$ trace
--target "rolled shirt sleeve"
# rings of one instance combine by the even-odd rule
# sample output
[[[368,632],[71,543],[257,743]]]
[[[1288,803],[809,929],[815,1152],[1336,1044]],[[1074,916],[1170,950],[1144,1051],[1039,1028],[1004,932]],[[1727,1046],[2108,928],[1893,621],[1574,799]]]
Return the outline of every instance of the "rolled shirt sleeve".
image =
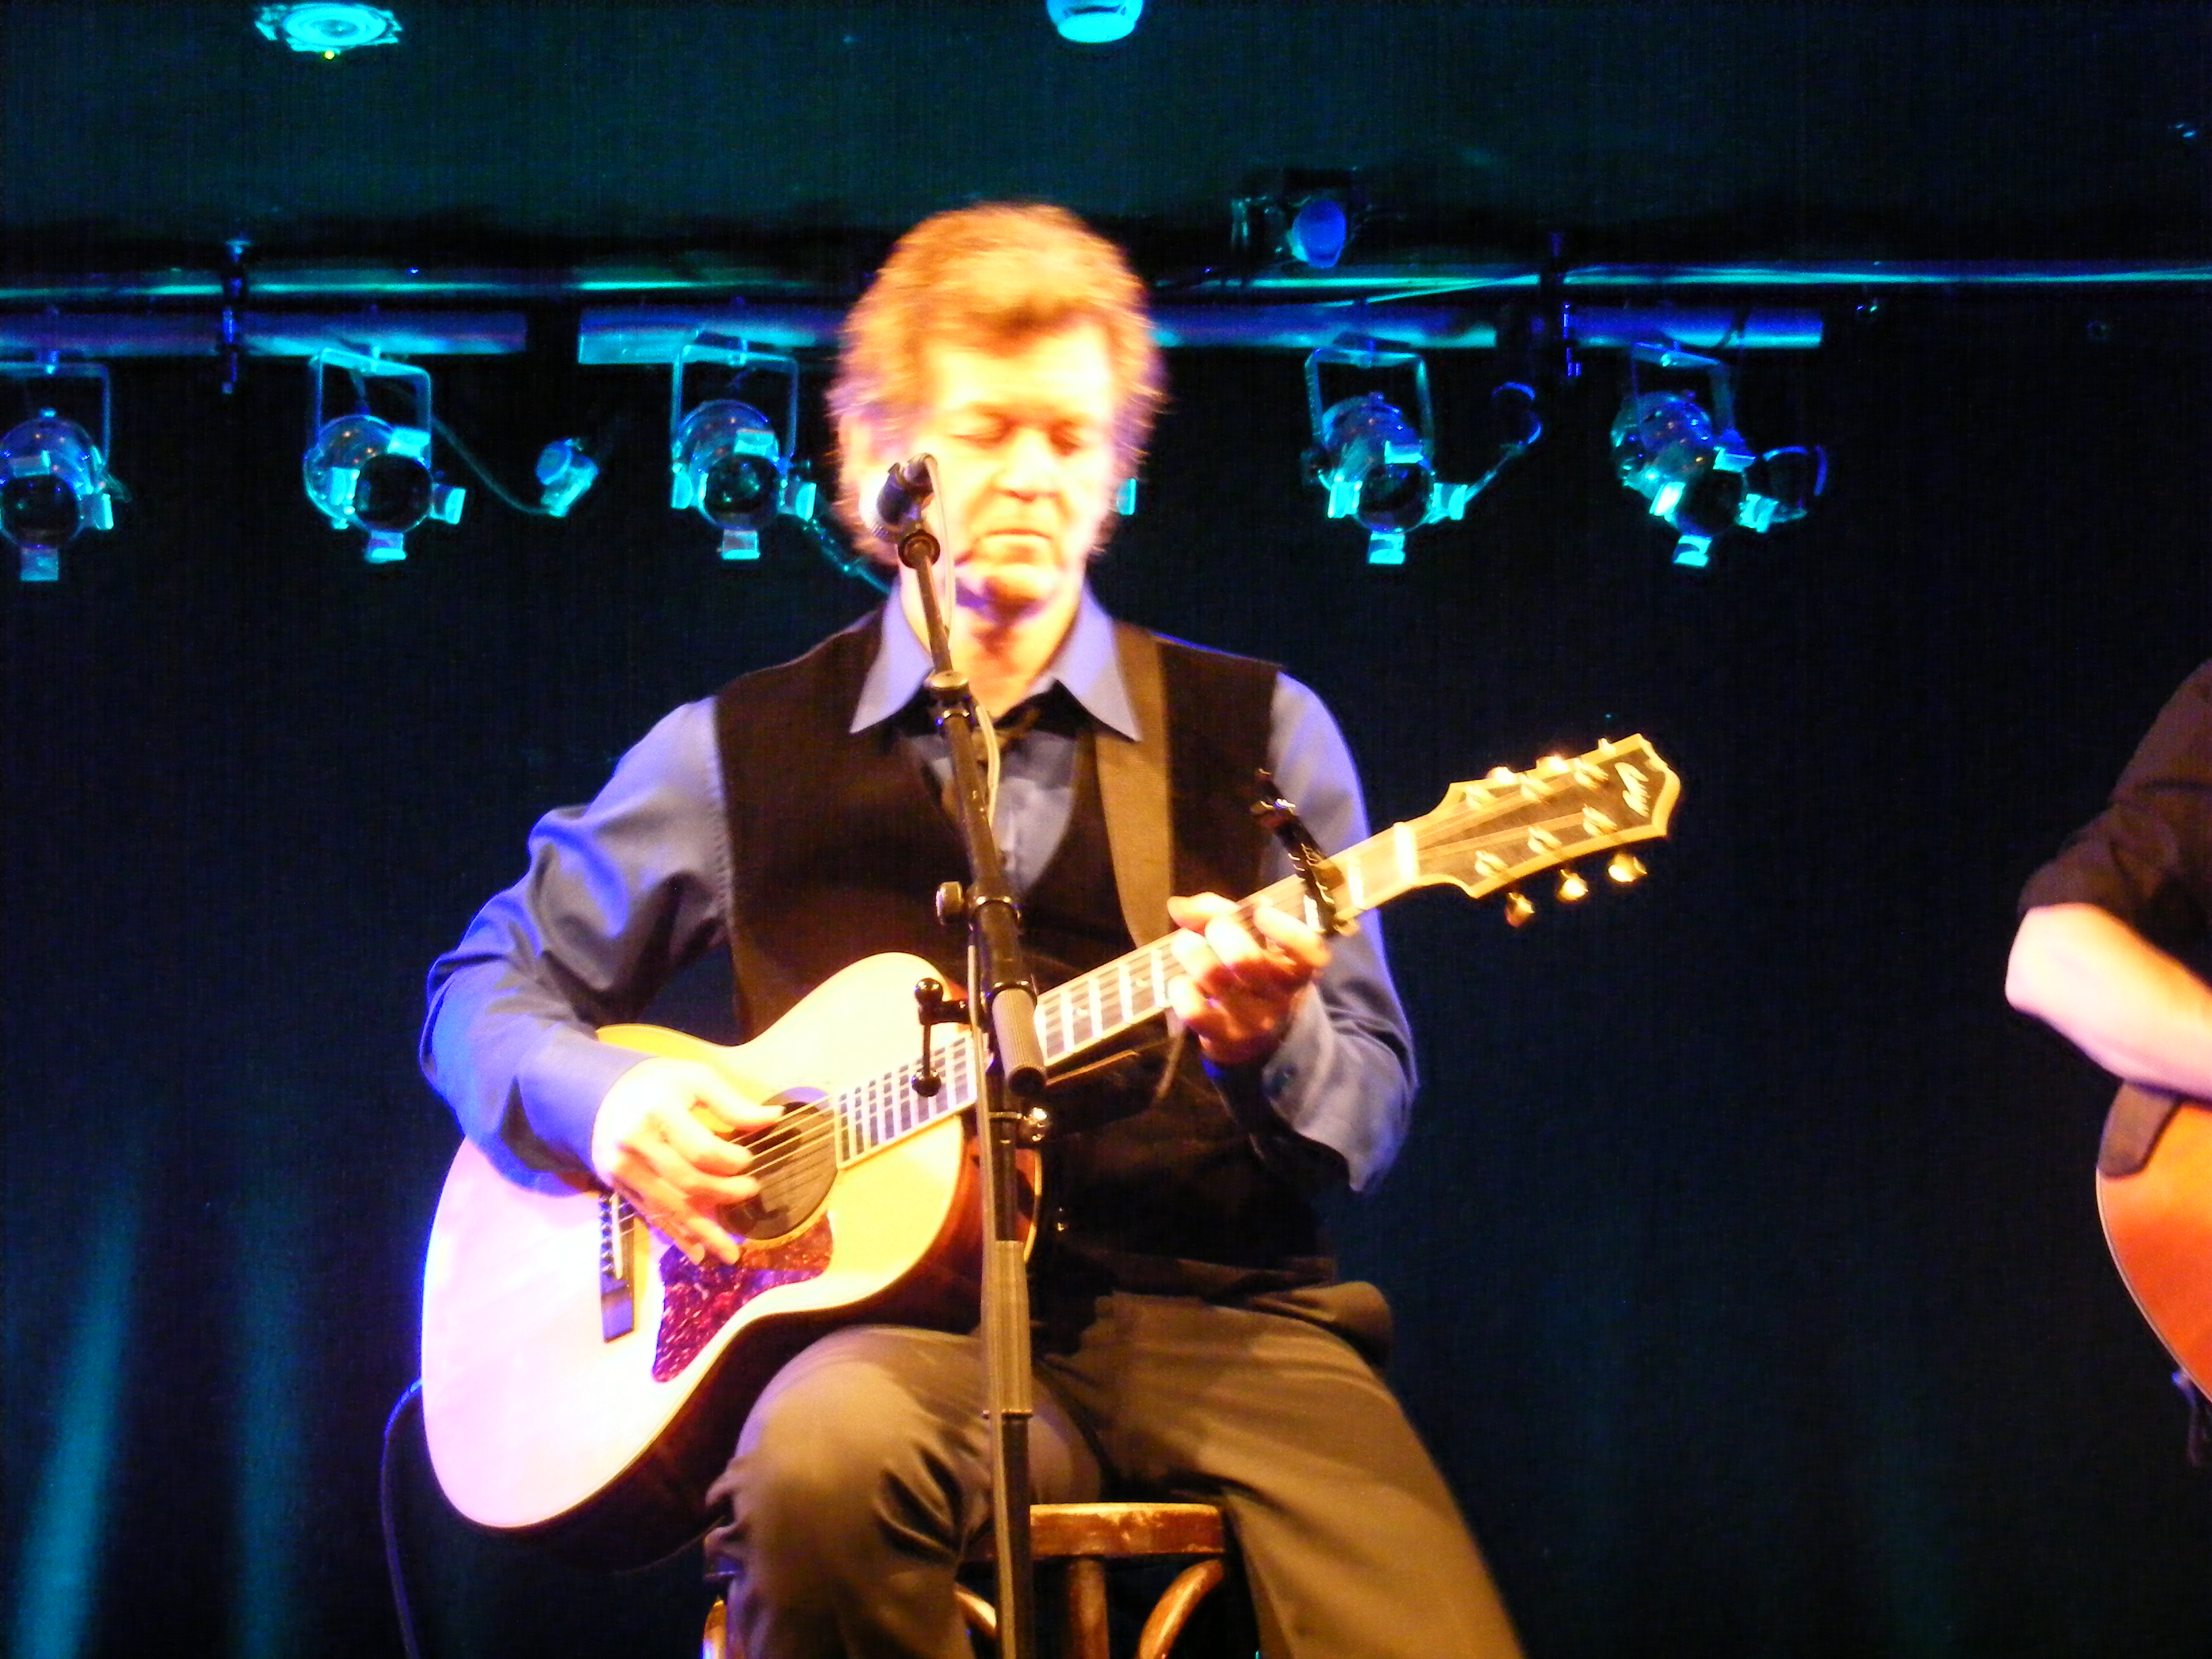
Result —
[[[2020,898],[2021,911],[2051,904],[2081,902],[2103,908],[2168,951],[2185,951],[2203,943],[2212,915],[2212,663],[2199,667],[2167,702],[2122,774],[2103,812],[2070,836],[2059,853],[2031,878]]]

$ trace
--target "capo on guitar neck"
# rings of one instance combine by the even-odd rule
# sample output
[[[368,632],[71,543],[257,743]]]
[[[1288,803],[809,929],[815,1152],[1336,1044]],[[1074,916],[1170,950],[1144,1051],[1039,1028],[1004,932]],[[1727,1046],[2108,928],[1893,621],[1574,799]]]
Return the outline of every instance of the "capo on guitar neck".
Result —
[[[1322,932],[1331,936],[1355,933],[1358,925],[1349,908],[1342,904],[1345,880],[1336,864],[1324,854],[1292,803],[1279,794],[1270,770],[1262,768],[1255,771],[1255,786],[1261,798],[1250,807],[1253,816],[1282,843],[1315,908]]]

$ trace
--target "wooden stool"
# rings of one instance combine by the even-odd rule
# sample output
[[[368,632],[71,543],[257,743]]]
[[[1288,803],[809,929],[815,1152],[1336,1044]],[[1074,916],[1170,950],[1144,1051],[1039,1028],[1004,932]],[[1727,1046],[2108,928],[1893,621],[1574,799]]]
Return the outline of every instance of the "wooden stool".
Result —
[[[1037,1563],[1062,1563],[1066,1589],[1063,1606],[1067,1659],[1109,1659],[1105,1564],[1110,1560],[1165,1557],[1200,1557],[1182,1571],[1156,1603],[1140,1633],[1136,1659],[1164,1659],[1196,1607],[1225,1577],[1225,1536],[1221,1511],[1212,1504],[1182,1503],[1096,1503],[1031,1506],[1032,1551]],[[709,1612],[702,1640],[702,1659],[744,1659],[728,1633],[726,1603],[719,1600]],[[970,1629],[996,1642],[997,1610],[981,1597],[961,1586],[955,1592]],[[988,1533],[974,1560],[994,1559]]]

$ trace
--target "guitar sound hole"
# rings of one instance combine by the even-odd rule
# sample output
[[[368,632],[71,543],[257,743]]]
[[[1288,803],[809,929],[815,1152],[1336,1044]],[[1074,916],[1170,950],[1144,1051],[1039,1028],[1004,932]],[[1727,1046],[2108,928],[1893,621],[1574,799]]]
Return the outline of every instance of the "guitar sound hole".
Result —
[[[836,1118],[816,1103],[821,1097],[810,1091],[805,1096],[780,1097],[768,1103],[783,1106],[782,1119],[744,1140],[753,1159],[750,1172],[761,1183],[758,1196],[745,1204],[724,1206],[723,1224],[734,1236],[752,1240],[773,1240],[799,1230],[817,1212],[834,1182],[836,1170]]]

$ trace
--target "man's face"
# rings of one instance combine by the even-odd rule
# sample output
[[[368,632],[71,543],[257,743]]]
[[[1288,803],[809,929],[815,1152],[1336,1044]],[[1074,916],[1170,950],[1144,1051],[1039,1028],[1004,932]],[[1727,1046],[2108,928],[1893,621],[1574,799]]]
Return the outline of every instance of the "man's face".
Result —
[[[877,456],[872,475],[904,455],[926,453],[936,459],[959,604],[998,626],[1073,610],[1090,554],[1097,544],[1120,482],[1113,431],[1118,401],[1106,336],[1099,325],[1084,324],[996,352],[939,343],[927,352],[933,401],[908,427],[900,454]]]

